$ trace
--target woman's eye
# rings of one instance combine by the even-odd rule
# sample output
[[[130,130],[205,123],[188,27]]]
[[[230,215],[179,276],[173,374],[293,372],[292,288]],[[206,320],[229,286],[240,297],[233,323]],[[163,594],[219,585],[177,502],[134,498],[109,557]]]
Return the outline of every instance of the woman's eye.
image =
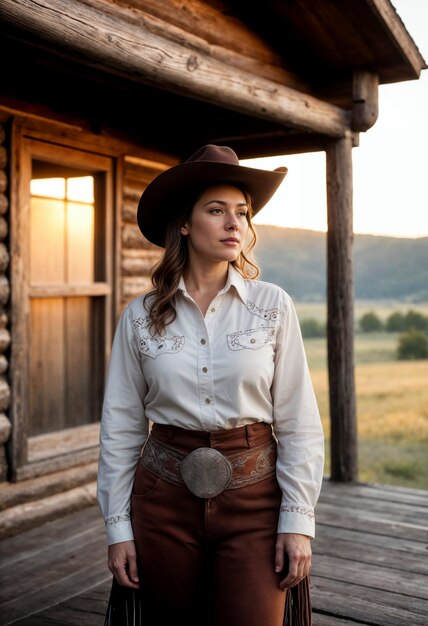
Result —
[[[215,214],[220,214],[222,211],[222,209],[218,208],[212,208],[210,211],[210,213]]]

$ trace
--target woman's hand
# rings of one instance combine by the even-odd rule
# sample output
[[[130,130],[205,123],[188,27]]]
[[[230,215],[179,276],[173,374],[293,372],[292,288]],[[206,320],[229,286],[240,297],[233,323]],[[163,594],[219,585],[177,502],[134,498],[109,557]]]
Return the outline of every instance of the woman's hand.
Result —
[[[279,585],[281,589],[293,587],[297,584],[310,573],[311,565],[311,558],[312,552],[310,539],[307,535],[288,533],[279,533],[277,537],[275,555],[275,572],[279,573],[283,570],[285,561],[284,556],[286,553],[288,557],[288,572],[285,578],[280,581]]]
[[[134,589],[138,589],[139,587],[135,544],[134,541],[127,541],[114,544],[108,546],[108,567],[117,581],[120,585]]]

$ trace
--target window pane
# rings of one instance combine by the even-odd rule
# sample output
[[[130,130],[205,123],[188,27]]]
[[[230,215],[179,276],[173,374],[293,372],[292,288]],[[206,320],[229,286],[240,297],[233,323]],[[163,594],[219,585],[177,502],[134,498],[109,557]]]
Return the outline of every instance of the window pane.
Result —
[[[94,180],[92,176],[88,176],[84,177],[76,177],[67,179],[67,198],[70,200],[83,202],[90,203],[94,203]]]
[[[31,180],[30,187],[31,194],[37,196],[41,196],[51,198],[64,199],[66,190],[64,178],[43,178],[41,179],[35,179]]]
[[[30,248],[30,277],[31,283],[55,283],[62,284],[65,280],[65,261],[64,257],[65,249],[65,206],[64,201],[44,198],[33,198],[31,199]]]
[[[36,179],[31,182],[31,191],[39,195],[31,197],[31,283],[55,283],[59,285],[66,283],[90,283],[94,281],[94,248],[95,244],[94,235],[95,210],[94,201],[94,179],[91,175],[67,179],[63,178]],[[55,194],[63,198],[65,192],[67,196],[75,198],[77,202],[69,202],[60,199],[54,200]],[[44,193],[45,197],[40,196]]]
[[[67,241],[68,283],[89,283],[94,281],[94,206],[91,204],[77,204],[68,202],[67,205]]]

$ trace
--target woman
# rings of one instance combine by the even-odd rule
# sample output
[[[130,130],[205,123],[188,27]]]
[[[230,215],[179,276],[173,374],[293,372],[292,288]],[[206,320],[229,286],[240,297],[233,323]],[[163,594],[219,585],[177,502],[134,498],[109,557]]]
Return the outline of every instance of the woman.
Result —
[[[307,584],[311,565],[311,540],[314,536],[314,511],[322,481],[324,453],[323,431],[307,364],[297,317],[290,297],[279,286],[256,280],[259,270],[250,255],[256,237],[250,218],[266,204],[286,175],[286,167],[270,172],[241,166],[232,148],[207,144],[182,163],[163,172],[148,185],[138,204],[138,224],[143,236],[166,250],[152,275],[153,291],[130,302],[122,313],[114,338],[102,413],[98,483],[98,501],[106,523],[108,538],[108,564],[118,584],[138,593],[143,624],[164,625],[183,619],[187,625],[240,626],[282,626],[285,621],[285,600],[292,588],[300,624],[306,626],[312,622]]]

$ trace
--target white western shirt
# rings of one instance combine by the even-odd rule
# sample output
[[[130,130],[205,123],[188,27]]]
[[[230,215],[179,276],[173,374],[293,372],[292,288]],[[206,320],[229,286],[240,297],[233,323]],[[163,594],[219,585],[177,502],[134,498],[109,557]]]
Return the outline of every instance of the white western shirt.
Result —
[[[278,532],[299,533],[315,537],[314,510],[321,488],[324,459],[324,438],[317,404],[308,368],[297,316],[290,296],[277,285],[257,280],[246,280],[230,265],[227,283],[212,301],[204,317],[181,280],[176,296],[177,318],[168,325],[164,336],[151,336],[149,329],[150,321],[141,296],[130,302],[121,315],[114,337],[104,398],[101,423],[97,500],[106,523],[108,544],[134,539],[130,519],[130,500],[134,475],[141,451],[149,432],[149,422],[173,425],[186,429],[210,431],[237,427],[261,421],[271,424],[278,442],[277,479],[283,494],[278,523]]]

